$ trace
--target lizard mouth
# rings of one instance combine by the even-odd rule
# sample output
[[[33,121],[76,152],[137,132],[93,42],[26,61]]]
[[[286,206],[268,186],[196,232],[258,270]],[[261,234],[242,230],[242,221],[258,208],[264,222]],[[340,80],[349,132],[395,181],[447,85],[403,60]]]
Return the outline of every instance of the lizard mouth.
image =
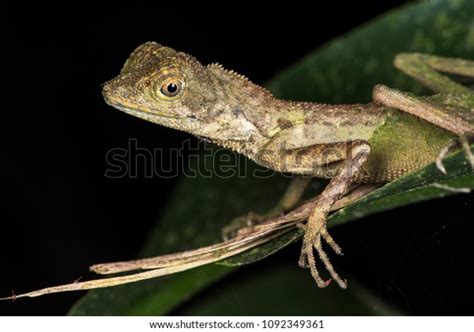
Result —
[[[189,118],[186,116],[179,116],[172,114],[161,112],[156,110],[138,106],[138,105],[123,101],[104,94],[104,99],[107,104],[115,108],[128,114],[148,120],[158,116],[159,117],[169,118],[176,119]]]

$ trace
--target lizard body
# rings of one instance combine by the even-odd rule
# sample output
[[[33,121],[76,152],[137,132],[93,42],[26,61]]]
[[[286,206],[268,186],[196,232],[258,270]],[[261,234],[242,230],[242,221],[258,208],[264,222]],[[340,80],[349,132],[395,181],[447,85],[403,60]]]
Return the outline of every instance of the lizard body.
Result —
[[[137,117],[206,138],[215,143],[243,154],[256,162],[276,171],[312,175],[330,179],[337,171],[338,167],[326,167],[314,169],[315,155],[319,155],[320,163],[343,161],[346,149],[344,144],[332,145],[357,140],[367,140],[373,149],[360,175],[353,180],[357,182],[388,182],[406,173],[420,168],[434,161],[440,150],[448,144],[453,135],[426,122],[391,108],[374,104],[334,105],[288,101],[275,98],[268,90],[254,84],[244,77],[215,64],[204,66],[192,57],[154,43],[145,43],[133,53],[119,76],[104,86],[104,97],[109,104]],[[175,102],[157,99],[156,91],[170,74],[184,76],[189,92]],[[278,150],[294,150],[319,144],[322,148],[302,158]],[[323,149],[331,151],[331,157],[320,154]],[[159,87],[151,85],[158,79]],[[290,160],[294,156],[298,161]],[[405,144],[408,140],[413,144]]]
[[[324,288],[328,283],[319,274],[316,264],[315,250],[332,278],[344,289],[346,284],[335,271],[322,246],[324,239],[337,254],[342,254],[341,249],[327,231],[326,218],[335,201],[345,194],[352,182],[367,183],[389,182],[407,173],[421,168],[434,161],[443,173],[442,158],[459,140],[474,168],[474,159],[468,142],[474,135],[474,92],[438,72],[474,77],[474,62],[460,59],[452,59],[420,54],[399,54],[395,60],[395,65],[440,94],[426,97],[417,97],[380,85],[375,87],[373,93],[374,102],[366,104],[334,105],[288,101],[276,98],[267,90],[251,82],[246,78],[217,64],[203,65],[193,57],[150,41],[138,47],[127,60],[119,75],[103,86],[103,96],[108,104],[127,113],[145,120],[190,133],[241,153],[263,166],[278,171],[331,179],[324,191],[315,199],[313,209],[306,225],[299,266],[308,268],[319,286]],[[291,186],[293,194],[286,194],[279,205],[285,211],[295,206],[308,181],[300,181],[298,186]]]

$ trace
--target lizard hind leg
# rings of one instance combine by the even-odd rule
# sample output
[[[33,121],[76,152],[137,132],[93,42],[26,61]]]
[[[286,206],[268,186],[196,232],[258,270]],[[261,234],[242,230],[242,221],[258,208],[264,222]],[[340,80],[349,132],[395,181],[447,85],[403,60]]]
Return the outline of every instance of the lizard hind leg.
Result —
[[[346,193],[355,175],[360,171],[370,152],[370,147],[368,143],[364,141],[348,142],[349,153],[347,158],[336,175],[331,180],[326,188],[318,197],[314,205],[306,225],[301,226],[305,231],[301,253],[299,261],[299,265],[304,268],[309,268],[312,275],[319,287],[325,287],[329,284],[330,280],[325,281],[321,276],[316,266],[316,258],[314,254],[314,249],[317,253],[319,258],[334,281],[342,288],[347,288],[347,282],[340,277],[335,270],[322,246],[322,239],[338,254],[342,256],[342,250],[328,232],[326,222],[327,216],[331,208],[336,201]]]
[[[444,129],[458,137],[458,141],[461,145],[469,162],[474,170],[474,157],[468,142],[474,138],[474,110],[472,106],[474,103],[474,93],[444,94],[440,94],[429,97],[417,97],[407,93],[381,85],[376,85],[373,90],[373,98],[375,102],[409,113],[439,127]],[[436,160],[436,164],[442,173],[446,172],[442,163],[443,157],[449,152],[454,145],[450,145],[441,150]],[[457,101],[457,104],[452,104],[453,100]]]
[[[470,117],[470,129],[460,134],[449,129],[441,125],[441,127],[453,132],[459,136],[459,141],[465,152],[466,156],[474,170],[474,157],[469,146],[469,139],[472,139],[474,135],[473,130],[474,125],[473,114],[474,93],[472,89],[453,80],[445,74],[453,74],[462,77],[474,78],[474,61],[456,58],[451,58],[419,53],[400,53],[395,57],[394,62],[395,67],[434,91],[446,94],[449,99],[451,99],[452,94],[456,94],[458,98],[462,95],[467,103],[466,108],[470,111],[453,114],[452,109],[450,112],[446,112],[451,119],[446,118],[446,114],[443,114],[443,107],[430,107],[426,108],[421,104],[417,115],[431,122],[430,120],[420,114],[424,113],[428,117],[433,118],[437,117],[435,124],[440,126],[440,121],[447,125],[452,126],[456,121],[460,124],[466,120],[466,117]],[[390,106],[384,100],[390,99],[390,101],[404,106],[400,107],[395,106],[393,107],[412,113],[405,108],[409,99],[416,99],[405,94],[397,93],[393,90],[383,96],[383,89],[376,90],[377,86],[374,90],[374,100],[379,101]],[[439,154],[436,160],[436,164],[439,170],[444,173],[446,172],[442,163],[442,159],[452,147],[452,145],[444,148]],[[427,114],[434,110],[433,114]],[[463,119],[455,119],[459,117]]]

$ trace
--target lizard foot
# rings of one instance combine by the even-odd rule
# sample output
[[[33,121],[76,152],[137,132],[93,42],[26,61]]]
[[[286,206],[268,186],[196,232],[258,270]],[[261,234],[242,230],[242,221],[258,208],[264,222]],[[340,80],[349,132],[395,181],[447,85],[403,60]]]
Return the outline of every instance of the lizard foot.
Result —
[[[464,136],[463,136],[459,138],[466,157],[470,164],[472,169],[474,170],[474,156],[470,146],[470,143],[468,138]]]
[[[441,150],[440,151],[435,161],[436,166],[443,174],[447,174],[446,170],[443,164],[443,160],[448,153],[455,147],[460,143],[464,151],[466,158],[470,164],[471,167],[474,171],[474,156],[470,146],[470,143],[468,138],[464,136],[460,136],[462,137],[459,137],[459,143],[455,142],[445,147]]]
[[[303,268],[309,268],[311,273],[317,284],[321,289],[329,285],[332,279],[336,281],[337,284],[342,288],[347,288],[347,281],[342,279],[337,273],[334,268],[322,246],[322,239],[339,255],[343,255],[341,248],[339,246],[328,232],[326,225],[326,217],[322,214],[315,211],[310,216],[306,225],[299,224],[299,227],[304,229],[305,231],[301,253],[299,260],[299,266]],[[321,277],[317,268],[313,249],[316,250],[317,254],[332,278],[327,280],[325,280]]]

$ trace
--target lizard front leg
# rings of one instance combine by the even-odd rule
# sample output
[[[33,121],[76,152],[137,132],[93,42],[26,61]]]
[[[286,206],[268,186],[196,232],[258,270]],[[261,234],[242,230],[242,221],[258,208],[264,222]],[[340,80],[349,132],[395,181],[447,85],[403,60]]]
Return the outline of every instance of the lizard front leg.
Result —
[[[312,178],[303,176],[297,175],[292,179],[280,201],[269,211],[263,214],[259,214],[254,212],[250,212],[245,215],[237,217],[222,229],[222,236],[225,241],[236,236],[241,229],[251,227],[291,210],[297,206],[310,182]]]
[[[455,58],[450,58],[426,54],[416,53],[399,53],[394,60],[394,66],[401,71],[410,76],[435,92],[444,93],[472,93],[472,90],[454,81],[443,73],[453,74],[468,77],[474,77],[474,61]]]

